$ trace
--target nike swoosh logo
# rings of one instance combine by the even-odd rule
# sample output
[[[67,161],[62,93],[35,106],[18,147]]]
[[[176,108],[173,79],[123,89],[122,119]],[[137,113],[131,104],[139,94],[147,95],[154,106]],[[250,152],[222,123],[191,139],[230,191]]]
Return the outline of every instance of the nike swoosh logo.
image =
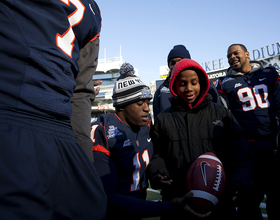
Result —
[[[259,79],[259,81],[262,81],[266,79],[268,77],[264,77],[266,78]]]
[[[207,180],[205,166],[210,166],[210,164],[208,162],[204,161],[202,161],[200,165],[201,169],[204,182],[205,186],[207,186]]]
[[[151,142],[151,138],[147,138],[147,141],[150,142]]]

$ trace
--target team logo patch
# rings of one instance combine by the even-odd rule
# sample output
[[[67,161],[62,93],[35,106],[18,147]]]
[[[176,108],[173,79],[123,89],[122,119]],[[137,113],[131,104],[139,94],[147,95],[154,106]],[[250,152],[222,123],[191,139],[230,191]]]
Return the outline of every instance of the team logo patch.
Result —
[[[268,77],[263,78],[259,79],[259,81],[263,81]]]
[[[229,77],[225,77],[222,81],[221,83],[223,84],[224,83],[228,81],[233,80],[233,78]]]
[[[113,126],[112,124],[111,126],[109,126],[108,134],[107,138],[109,139],[115,137],[115,136],[119,136],[123,135],[122,131],[121,133],[118,128]]]
[[[242,84],[240,83],[236,83],[234,87],[235,88],[242,86]]]
[[[132,145],[130,139],[128,139],[124,141],[123,146],[123,147],[127,147]]]

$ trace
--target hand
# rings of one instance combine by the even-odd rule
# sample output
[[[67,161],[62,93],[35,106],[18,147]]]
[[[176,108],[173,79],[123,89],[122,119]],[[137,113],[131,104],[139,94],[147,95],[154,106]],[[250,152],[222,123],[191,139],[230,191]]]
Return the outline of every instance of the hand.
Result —
[[[95,87],[101,85],[102,84],[102,80],[95,80],[94,79],[93,84]],[[98,95],[100,90],[100,87],[97,87],[95,91],[95,95]]]
[[[193,210],[187,203],[189,199],[193,196],[193,192],[189,191],[186,195],[181,198],[176,198],[172,200],[172,202],[175,206],[175,207],[180,209],[183,213],[192,215],[193,216],[197,218],[206,218],[210,216],[211,214],[211,212],[209,212],[205,214],[198,213]]]
[[[168,178],[167,176],[158,175],[157,178],[158,176],[159,182],[162,186],[170,186],[172,184],[173,180]]]

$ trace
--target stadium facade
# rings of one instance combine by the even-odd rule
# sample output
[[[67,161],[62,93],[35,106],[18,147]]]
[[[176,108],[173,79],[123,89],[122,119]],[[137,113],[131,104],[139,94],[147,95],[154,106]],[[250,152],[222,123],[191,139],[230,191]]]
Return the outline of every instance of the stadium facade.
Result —
[[[100,91],[95,100],[92,106],[92,120],[94,120],[101,114],[114,112],[112,97],[114,84],[119,76],[119,72],[121,65],[125,62],[122,58],[122,56],[118,56],[120,57],[116,57],[98,60],[98,66],[95,74],[93,80],[101,79],[103,83],[98,87],[100,87]],[[258,60],[265,66],[271,65],[275,67],[278,72],[280,72],[280,43],[276,43],[261,48],[259,49],[255,49],[250,52],[250,60]],[[225,66],[226,60],[222,58],[215,60],[201,63],[201,65],[207,73],[211,82],[215,82],[217,78],[221,77],[226,75],[226,71],[228,67]],[[153,95],[160,84],[162,83],[167,76],[169,72],[168,66],[161,66],[159,70],[160,72],[159,77],[160,79],[149,83],[149,86]],[[150,107],[152,119],[153,118],[152,103],[152,99],[151,101]],[[138,75],[138,70],[135,68],[136,75]]]
[[[251,51],[249,51],[250,55],[250,60],[255,60],[259,61],[265,66],[271,65],[275,67],[278,72],[280,72],[280,42],[262,47],[259,49],[255,49]],[[221,58],[219,59],[218,59],[201,63],[201,65],[203,68],[207,73],[211,82],[214,82],[218,78],[226,75],[226,70],[228,69],[227,60],[228,59]],[[160,69],[160,78],[164,80],[167,76],[169,72],[168,66],[161,66]]]

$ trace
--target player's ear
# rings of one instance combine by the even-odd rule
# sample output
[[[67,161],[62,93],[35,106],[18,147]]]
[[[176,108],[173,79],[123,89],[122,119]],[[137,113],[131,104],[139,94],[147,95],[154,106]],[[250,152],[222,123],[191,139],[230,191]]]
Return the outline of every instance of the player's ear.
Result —
[[[115,109],[116,113],[117,113],[124,110],[124,108],[122,107],[116,107]]]
[[[245,53],[246,58],[250,59],[249,58],[250,54],[248,51],[246,52]]]

